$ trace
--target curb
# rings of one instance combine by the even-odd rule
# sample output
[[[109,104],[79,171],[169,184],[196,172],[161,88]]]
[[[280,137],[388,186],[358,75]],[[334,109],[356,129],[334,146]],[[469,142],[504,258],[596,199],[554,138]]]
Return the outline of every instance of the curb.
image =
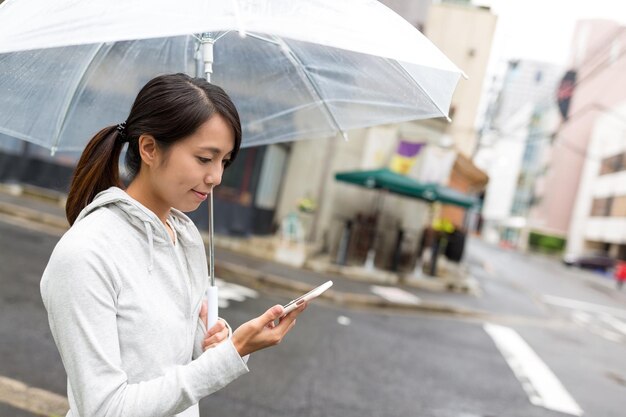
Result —
[[[420,301],[416,304],[392,302],[376,295],[341,292],[334,290],[329,290],[319,297],[336,304],[350,307],[373,308],[407,311],[418,311],[441,314],[478,317],[485,314],[479,311],[460,308],[445,304],[428,301]],[[313,289],[313,286],[276,275],[260,273],[252,269],[228,262],[217,261],[215,267],[216,275],[226,278],[230,281],[261,290],[266,289],[282,290],[292,295],[298,296]],[[64,218],[6,202],[0,202],[0,212],[15,217],[53,227],[62,230],[66,230],[70,227]]]
[[[415,311],[452,315],[477,317],[485,315],[482,311],[465,309],[441,303],[421,301],[415,304],[392,302],[375,295],[344,292],[333,290],[328,290],[319,297],[336,304],[355,308],[364,307],[392,310]],[[228,262],[218,261],[215,266],[215,274],[229,281],[257,289],[263,290],[271,289],[280,290],[294,296],[298,296],[311,290],[314,286],[275,275],[262,273],[252,269]]]
[[[69,409],[69,404],[67,398],[63,396],[27,385],[20,381],[0,376],[0,403],[4,403],[16,408],[41,416],[47,416],[52,417],[65,415]]]
[[[30,221],[65,230],[69,229],[69,225],[65,219],[57,216],[28,208],[5,202],[0,202],[0,212],[11,216]]]

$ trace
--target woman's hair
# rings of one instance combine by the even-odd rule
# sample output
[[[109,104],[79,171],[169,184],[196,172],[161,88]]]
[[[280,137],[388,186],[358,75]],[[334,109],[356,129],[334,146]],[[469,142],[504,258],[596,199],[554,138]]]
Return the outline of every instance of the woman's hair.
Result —
[[[194,133],[200,126],[214,115],[219,114],[232,127],[235,139],[234,147],[229,163],[233,162],[240,148],[242,133],[239,116],[235,106],[223,89],[201,78],[196,78],[180,73],[159,76],[149,81],[141,90],[135,100],[125,124],[125,128],[121,125],[107,127],[98,132],[87,145],[81,156],[74,172],[66,204],[66,216],[71,226],[81,211],[98,193],[112,186],[122,187],[119,176],[118,162],[124,142],[129,143],[125,159],[125,164],[131,180],[137,175],[141,166],[141,159],[138,147],[138,139],[140,135],[147,134],[154,137],[160,149],[166,153],[172,144]]]

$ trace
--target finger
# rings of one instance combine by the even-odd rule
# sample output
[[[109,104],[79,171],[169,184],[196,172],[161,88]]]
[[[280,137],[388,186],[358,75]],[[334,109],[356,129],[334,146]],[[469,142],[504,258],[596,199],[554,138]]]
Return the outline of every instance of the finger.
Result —
[[[203,340],[202,345],[203,347],[209,345],[218,344],[222,342],[228,338],[228,331],[223,331],[212,336],[208,336]]]
[[[220,317],[218,317],[218,321],[223,323],[226,330],[227,329],[228,331],[229,327],[229,326],[225,319],[224,319]]]
[[[295,325],[297,320],[295,318],[288,328],[286,333],[290,331]]]
[[[308,302],[301,300],[299,303],[300,305],[289,313],[283,317],[280,318],[279,324],[286,320],[288,324],[289,323],[305,310],[308,305]]]
[[[205,327],[207,327],[208,315],[208,304],[206,300],[203,300],[200,311],[199,315],[201,320],[202,320],[205,325]]]
[[[207,333],[204,338],[204,341],[211,340],[223,340],[227,338],[229,333],[227,328],[226,330],[226,328],[221,331],[213,334],[209,334]]]
[[[226,329],[226,325],[222,321],[218,320],[216,324],[207,331],[207,335],[213,335],[217,333],[221,332]]]
[[[268,326],[270,322],[272,322],[282,316],[284,309],[281,305],[275,305],[269,309],[259,317],[256,320],[262,323],[262,327]]]
[[[295,318],[289,322],[288,323],[286,326],[281,329],[280,337],[281,341],[285,336],[285,335],[291,331],[291,330],[295,325],[297,320]]]
[[[221,333],[205,339],[202,344],[203,351],[207,350],[209,348],[217,346],[228,338],[228,334],[227,332],[225,333]]]

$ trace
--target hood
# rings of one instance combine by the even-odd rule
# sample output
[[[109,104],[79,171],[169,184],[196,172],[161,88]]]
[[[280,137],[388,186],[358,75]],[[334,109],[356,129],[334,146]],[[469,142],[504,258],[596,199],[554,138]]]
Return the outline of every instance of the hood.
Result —
[[[171,244],[171,239],[165,226],[157,216],[149,209],[131,197],[123,190],[117,187],[111,187],[97,194],[93,201],[82,210],[75,221],[75,225],[94,212],[104,207],[120,211],[133,227],[145,232],[147,242],[149,246],[150,255],[149,270],[152,270],[154,258],[154,244]],[[175,230],[177,235],[177,242],[183,245],[189,245],[197,241],[193,237],[198,233],[193,223],[184,213],[172,208],[168,217],[169,222]]]

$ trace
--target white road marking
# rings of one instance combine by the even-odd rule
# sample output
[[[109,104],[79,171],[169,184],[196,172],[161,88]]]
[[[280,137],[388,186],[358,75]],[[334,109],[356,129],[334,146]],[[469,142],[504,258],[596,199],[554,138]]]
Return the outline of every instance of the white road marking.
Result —
[[[542,296],[543,301],[549,304],[591,312],[608,313],[614,316],[626,318],[626,310],[582,301],[547,295]]]
[[[604,338],[605,339],[617,343],[622,343],[626,342],[626,324],[614,316],[626,317],[626,310],[575,300],[551,296],[544,296],[544,301],[550,304],[566,308],[572,309],[571,316],[573,322],[585,328],[589,331]]]
[[[621,334],[614,331],[614,329],[621,330],[620,327],[626,325],[622,322],[605,313],[594,316],[585,312],[577,311],[573,311],[571,314],[573,322],[583,327],[589,331],[606,339],[612,342],[620,343],[626,340],[626,334]],[[609,325],[610,329],[606,329],[604,325]]]
[[[573,321],[581,325],[586,325],[590,323],[592,319],[591,315],[585,312],[579,311],[573,311],[571,314]]]
[[[594,331],[602,337],[610,341],[618,343],[622,342],[623,338],[621,335],[617,333],[610,330],[602,329],[594,329]]]
[[[219,308],[225,308],[229,307],[231,301],[243,302],[247,298],[258,298],[258,292],[254,290],[237,284],[229,283],[221,279],[216,277],[216,284],[219,288],[218,293],[218,304]]]
[[[611,326],[616,330],[626,337],[626,323],[616,318],[611,315],[605,313],[600,315],[599,314],[600,319]]]
[[[581,408],[566,390],[554,374],[517,332],[510,328],[503,326],[486,323],[483,328],[491,337],[526,392],[532,404],[556,411],[580,417],[583,413]]]
[[[420,304],[420,299],[414,295],[408,292],[401,289],[395,287],[379,286],[371,286],[371,291],[375,294],[389,301],[399,303],[414,305]]]
[[[345,316],[338,316],[337,318],[337,322],[342,325],[347,326],[351,324],[351,319]]]

